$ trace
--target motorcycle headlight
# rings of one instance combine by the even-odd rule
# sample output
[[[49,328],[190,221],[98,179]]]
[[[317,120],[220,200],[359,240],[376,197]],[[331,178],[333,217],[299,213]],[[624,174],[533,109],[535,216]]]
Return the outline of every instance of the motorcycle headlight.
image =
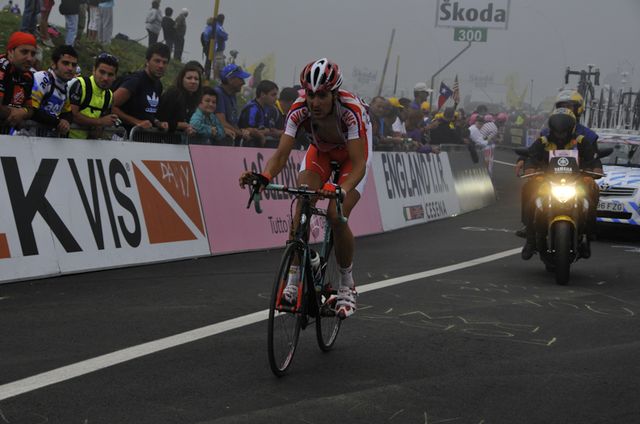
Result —
[[[577,194],[575,184],[569,185],[562,184],[558,185],[556,184],[552,184],[551,189],[552,196],[561,203],[565,203],[571,199],[575,198]]]

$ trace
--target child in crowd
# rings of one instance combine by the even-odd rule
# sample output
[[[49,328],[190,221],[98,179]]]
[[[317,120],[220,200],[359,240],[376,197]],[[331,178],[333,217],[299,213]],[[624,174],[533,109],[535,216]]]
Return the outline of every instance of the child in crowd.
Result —
[[[220,120],[216,117],[215,112],[217,104],[217,92],[211,87],[204,87],[198,107],[190,119],[190,124],[194,129],[198,135],[209,137],[209,144],[216,144],[222,141],[225,137],[225,132]]]

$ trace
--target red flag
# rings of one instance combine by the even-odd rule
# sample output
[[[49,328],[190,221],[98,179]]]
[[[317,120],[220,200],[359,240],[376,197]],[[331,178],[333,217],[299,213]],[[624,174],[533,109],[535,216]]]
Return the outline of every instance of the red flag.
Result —
[[[456,105],[459,104],[460,100],[459,84],[458,79],[458,75],[456,74],[453,86],[453,95],[452,95],[454,102]]]

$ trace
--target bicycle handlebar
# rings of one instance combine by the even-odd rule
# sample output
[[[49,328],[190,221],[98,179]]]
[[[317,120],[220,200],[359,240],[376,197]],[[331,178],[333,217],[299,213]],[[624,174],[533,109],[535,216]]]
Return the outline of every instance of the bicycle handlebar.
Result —
[[[312,190],[302,187],[297,188],[276,184],[269,184],[263,188],[266,190],[286,192],[297,196],[322,197],[336,200],[336,205],[338,216],[341,222],[346,223],[349,219],[344,216],[342,210],[343,192],[339,186],[337,186],[335,195],[328,196],[321,194],[316,190]],[[260,214],[262,213],[262,209],[260,205],[261,198],[260,191],[260,182],[255,178],[251,183],[249,200],[247,206],[247,210],[253,201],[256,213]]]

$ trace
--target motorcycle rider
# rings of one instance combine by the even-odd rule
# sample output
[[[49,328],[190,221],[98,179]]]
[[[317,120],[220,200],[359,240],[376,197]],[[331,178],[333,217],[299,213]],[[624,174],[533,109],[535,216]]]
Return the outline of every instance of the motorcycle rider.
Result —
[[[529,175],[547,166],[549,159],[549,152],[561,149],[578,151],[580,170],[602,174],[602,165],[599,158],[596,139],[589,139],[583,134],[577,134],[577,120],[572,110],[565,108],[556,108],[548,119],[548,136],[542,135],[528,148],[528,156],[524,163],[525,175]],[[535,199],[543,180],[541,176],[529,178],[522,188],[522,221],[526,228],[526,241],[521,253],[522,259],[527,260],[532,257],[536,249],[536,242],[534,222],[535,210]],[[590,247],[589,240],[595,230],[596,216],[596,210],[599,192],[593,177],[585,175],[582,180],[582,185],[586,191],[589,202],[589,207],[585,230],[587,237],[580,241],[579,250],[582,257],[586,258],[590,257]]]
[[[554,103],[554,109],[563,108],[569,108],[573,113],[576,119],[576,134],[584,136],[584,142],[592,144],[597,144],[598,135],[588,127],[579,122],[585,109],[585,103],[583,98],[576,90],[564,89],[559,92]],[[519,175],[524,165],[525,159],[521,157],[517,160],[515,169],[516,175]],[[549,137],[549,128],[546,127],[541,130],[540,136]]]
[[[597,145],[598,135],[588,127],[579,122],[585,107],[585,103],[583,98],[576,90],[568,89],[564,89],[559,92],[554,105],[554,109],[561,108],[569,108],[573,113],[576,118],[576,134],[584,136],[583,142],[594,145],[595,152],[597,149]],[[520,156],[516,162],[515,169],[516,176],[519,176],[525,164],[525,158]],[[520,237],[526,237],[526,228],[524,227],[516,231],[516,235]],[[540,136],[549,137],[549,128],[546,127],[541,130]],[[532,194],[526,195],[523,191],[522,198],[531,196]],[[525,183],[523,190],[528,187]],[[523,217],[523,223],[525,218]]]

